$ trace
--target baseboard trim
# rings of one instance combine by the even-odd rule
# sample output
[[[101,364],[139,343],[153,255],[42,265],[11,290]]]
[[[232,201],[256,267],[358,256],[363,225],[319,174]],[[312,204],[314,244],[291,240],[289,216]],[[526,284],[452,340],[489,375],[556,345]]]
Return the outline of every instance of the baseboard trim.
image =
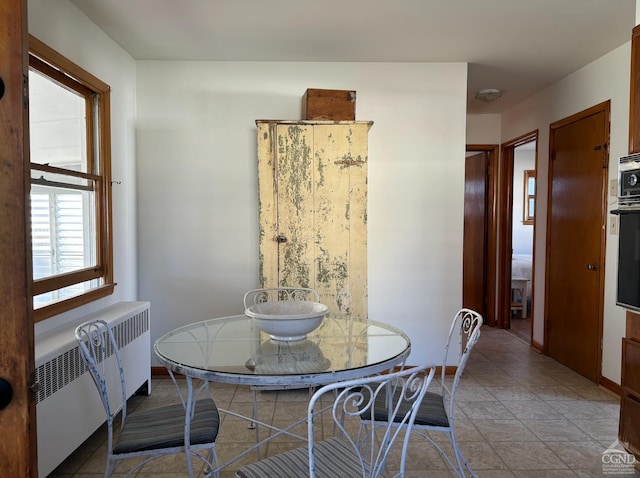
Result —
[[[455,375],[455,374],[457,370],[457,366],[446,366],[445,369],[445,375]],[[416,366],[417,365],[405,365],[404,367],[400,367],[398,366],[394,367],[394,372],[402,370],[404,368],[412,368]],[[440,366],[436,366],[436,371],[435,375],[440,375],[442,371],[442,367]]]
[[[607,378],[603,376],[600,379],[599,385],[606,389],[607,390],[619,396],[623,395],[622,394],[622,389],[620,385]]]
[[[530,346],[538,351],[542,353],[544,353],[544,349],[543,345],[536,341],[532,339],[531,340]]]
[[[159,366],[152,366],[151,369],[151,376],[154,377],[169,377],[169,373],[167,369],[165,367]],[[175,375],[180,375],[176,373],[175,373]]]

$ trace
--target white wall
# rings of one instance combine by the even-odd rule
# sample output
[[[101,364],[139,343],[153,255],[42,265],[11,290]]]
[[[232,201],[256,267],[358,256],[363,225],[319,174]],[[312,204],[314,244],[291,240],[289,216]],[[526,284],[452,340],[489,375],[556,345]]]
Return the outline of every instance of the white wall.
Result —
[[[549,124],[610,99],[611,105],[609,179],[617,178],[617,158],[628,153],[630,56],[630,46],[629,42],[523,102],[502,115],[502,143],[534,130],[539,130],[537,181],[537,214],[535,245],[536,260],[535,271],[534,340],[542,344],[543,335],[546,222],[539,218],[547,218]],[[615,306],[617,266],[617,236],[608,233],[606,239],[606,256],[602,376],[620,384],[621,350],[621,338],[625,332],[625,321],[623,308]],[[609,210],[616,208],[611,202],[616,198],[609,197]]]
[[[523,224],[524,218],[524,170],[535,170],[535,150],[524,150],[521,148],[514,148],[513,184],[512,236],[512,248],[513,254],[532,254],[533,242],[533,225],[527,225]]]
[[[136,221],[135,192],[136,188],[134,131],[136,102],[135,63],[132,58],[68,1],[28,0],[29,33],[33,35],[103,81],[111,86],[112,179],[122,183],[113,186],[113,226],[115,291],[113,295],[68,313],[36,324],[36,336],[67,321],[75,319],[119,301],[135,300],[137,296],[136,239]]]
[[[369,136],[368,221],[369,317],[398,326],[411,336],[414,346],[410,363],[439,359],[450,320],[461,303],[466,81],[466,64],[304,63],[234,62],[143,62],[137,64],[138,121],[137,126],[139,299],[150,300],[153,308],[152,340],[179,324],[242,312],[243,291],[258,286],[258,232],[256,119],[300,119],[301,97],[307,88],[350,89],[357,90],[356,119],[375,121]]]
[[[29,27],[32,34],[112,86],[112,164],[114,184],[114,268],[117,285],[115,295],[37,325],[37,334],[121,300],[151,300],[153,339],[181,323],[240,312],[243,291],[258,284],[256,139],[254,119],[299,119],[301,97],[307,87],[357,89],[357,118],[375,121],[370,134],[369,175],[369,292],[371,317],[400,326],[412,336],[415,345],[411,361],[437,360],[450,318],[461,303],[462,212],[464,169],[466,64],[229,63],[149,62],[136,63],[68,1],[29,0]],[[141,77],[136,85],[136,66]]]
[[[466,140],[466,144],[483,145],[487,145],[500,144],[501,138],[500,132],[501,126],[501,115],[497,114],[476,114],[472,115],[467,115]]]

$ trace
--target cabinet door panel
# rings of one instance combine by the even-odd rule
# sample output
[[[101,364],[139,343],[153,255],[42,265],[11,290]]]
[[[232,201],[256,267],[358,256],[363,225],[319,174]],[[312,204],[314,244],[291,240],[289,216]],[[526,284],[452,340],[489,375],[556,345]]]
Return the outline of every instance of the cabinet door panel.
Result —
[[[314,132],[312,126],[298,125],[278,125],[277,130],[277,161],[275,167],[276,178],[277,222],[279,233],[287,240],[278,244],[278,286],[301,287],[313,287],[315,249],[314,244],[316,240],[314,227],[316,207],[315,196],[316,168],[313,149]]]
[[[367,159],[367,137],[368,127],[361,125],[320,125],[315,127],[314,150],[318,174],[315,185],[316,268],[315,286],[322,296],[329,298],[336,310],[354,315],[367,316],[366,199]]]
[[[623,360],[622,365],[621,386],[637,396],[636,398],[640,399],[640,342],[625,338],[623,341],[622,354]]]
[[[637,425],[640,421],[640,403],[629,396],[623,395],[621,398],[621,416],[619,426],[619,438],[624,447],[636,456],[636,458],[640,456],[640,429]]]

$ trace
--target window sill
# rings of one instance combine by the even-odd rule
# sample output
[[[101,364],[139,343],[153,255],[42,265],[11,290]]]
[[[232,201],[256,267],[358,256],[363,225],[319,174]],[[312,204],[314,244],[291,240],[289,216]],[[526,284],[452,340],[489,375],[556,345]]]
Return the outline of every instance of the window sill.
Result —
[[[110,295],[114,292],[116,284],[107,284],[100,287],[92,289],[87,292],[67,299],[61,300],[34,310],[34,322],[38,322],[81,306]]]

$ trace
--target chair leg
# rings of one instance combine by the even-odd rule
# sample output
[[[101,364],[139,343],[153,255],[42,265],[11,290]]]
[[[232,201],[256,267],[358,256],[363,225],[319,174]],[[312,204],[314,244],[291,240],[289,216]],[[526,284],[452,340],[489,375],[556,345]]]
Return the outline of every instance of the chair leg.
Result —
[[[117,462],[116,460],[112,460],[109,456],[107,456],[107,460],[105,468],[104,477],[105,478],[111,478],[112,475],[115,471]]]
[[[260,443],[259,432],[259,426],[257,426],[256,422],[258,418],[258,407],[257,392],[255,388],[252,388],[253,398],[253,405],[252,420],[248,426],[248,429],[255,429],[256,443]],[[257,459],[260,460],[261,456],[260,451],[260,446],[256,450],[257,455]]]
[[[219,478],[219,463],[216,451],[215,452],[215,447],[210,448],[206,456],[206,465],[204,469],[204,478]]]
[[[257,394],[256,390],[252,387],[253,401],[253,407],[252,416],[253,420],[257,420],[258,413],[257,406]],[[251,421],[249,425],[248,424],[248,429],[257,429],[255,421]]]
[[[458,467],[459,473],[456,474],[462,478],[467,477],[467,470],[471,477],[476,477],[459,447],[455,438],[455,433],[453,427],[449,433],[449,437],[453,447],[456,460]]]

